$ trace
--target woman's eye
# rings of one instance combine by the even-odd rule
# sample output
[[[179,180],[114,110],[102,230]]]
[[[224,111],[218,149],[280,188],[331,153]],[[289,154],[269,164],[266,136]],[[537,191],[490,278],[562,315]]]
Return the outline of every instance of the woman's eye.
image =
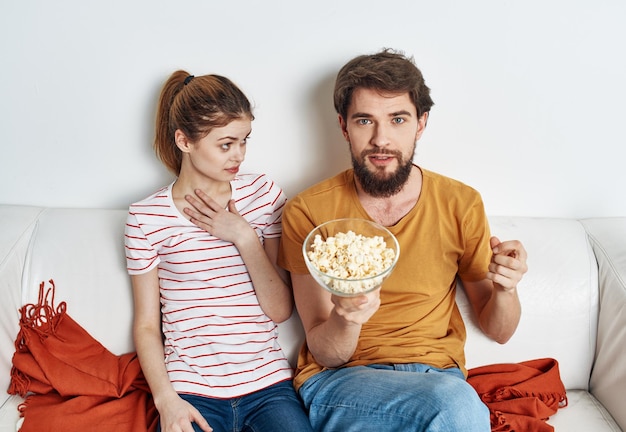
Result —
[[[231,143],[224,143],[220,145],[221,149],[225,151],[228,151],[230,149],[231,145]]]

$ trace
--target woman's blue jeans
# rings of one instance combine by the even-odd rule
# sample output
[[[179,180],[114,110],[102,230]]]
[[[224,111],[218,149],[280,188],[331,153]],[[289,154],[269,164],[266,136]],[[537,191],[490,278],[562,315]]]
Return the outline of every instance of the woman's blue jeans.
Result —
[[[459,369],[438,369],[422,364],[397,364],[348,367],[323,371],[308,379],[298,391],[309,413],[309,419],[315,431],[332,432],[364,432],[368,431],[383,432],[490,432],[490,415],[487,407],[479,398],[476,392],[467,382]]]
[[[291,380],[281,382],[256,392],[241,397],[229,399],[217,399],[181,394],[181,397],[191,403],[203,415],[215,432],[286,432],[313,431],[300,400],[295,391]],[[197,425],[193,423],[194,431],[201,431]]]

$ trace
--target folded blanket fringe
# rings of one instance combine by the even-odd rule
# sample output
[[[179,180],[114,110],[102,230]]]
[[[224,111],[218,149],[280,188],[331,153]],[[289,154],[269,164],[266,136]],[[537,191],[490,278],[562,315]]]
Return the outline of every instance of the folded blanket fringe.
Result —
[[[8,393],[21,395],[25,400],[17,407],[23,421],[20,432],[75,432],[91,430],[96,424],[100,432],[143,432],[156,430],[158,415],[135,352],[128,353],[117,356],[109,351],[68,315],[66,301],[55,306],[55,283],[49,280],[51,287],[46,290],[44,281],[40,284],[37,304],[26,304],[20,310],[20,329],[15,341],[15,352],[12,359],[11,378]]]
[[[536,398],[547,406],[556,410],[556,409],[566,407],[568,403],[566,395],[564,393],[556,392],[546,392],[542,393],[530,391],[521,391],[511,387],[507,387],[499,389],[492,393],[488,393],[481,395],[481,399],[486,403],[498,402],[512,399],[527,398]]]
[[[58,307],[54,308],[54,298],[55,288],[54,281],[50,280],[51,287],[46,291],[44,290],[45,282],[40,283],[38,299],[37,304],[26,304],[20,310],[20,328],[15,341],[15,348],[17,353],[29,353],[26,332],[31,332],[39,337],[41,342],[50,335],[56,336],[56,329],[60,321],[66,313],[66,303],[62,302]],[[22,397],[25,397],[31,384],[30,377],[14,366],[11,367],[11,380],[8,392],[10,394],[18,394]]]
[[[494,364],[470,369],[468,373],[468,381],[478,393],[481,399],[488,407],[490,411],[492,432],[501,431],[516,431],[553,432],[553,427],[546,423],[550,416],[556,413],[558,409],[566,407],[568,403],[565,389],[560,377],[558,363],[555,359],[543,358],[517,363]]]

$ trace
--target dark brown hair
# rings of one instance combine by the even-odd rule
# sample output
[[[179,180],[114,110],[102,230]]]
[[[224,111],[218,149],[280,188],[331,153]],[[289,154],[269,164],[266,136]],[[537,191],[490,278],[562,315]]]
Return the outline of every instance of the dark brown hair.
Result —
[[[337,112],[345,119],[351,102],[354,90],[358,88],[366,88],[388,93],[408,93],[417,111],[418,117],[429,111],[434,103],[430,96],[430,90],[426,85],[422,74],[415,64],[413,57],[407,57],[402,53],[388,49],[384,49],[376,54],[358,56],[351,60],[342,67],[337,75],[334,92],[334,105]]]
[[[213,128],[225,126],[233,120],[244,118],[254,119],[249,101],[240,89],[229,79],[219,75],[206,75],[195,77],[180,69],[171,75],[162,88],[157,109],[154,148],[157,156],[168,169],[172,173],[178,176],[180,172],[182,159],[182,153],[175,143],[175,131],[180,129],[191,142],[197,142],[209,133]]]

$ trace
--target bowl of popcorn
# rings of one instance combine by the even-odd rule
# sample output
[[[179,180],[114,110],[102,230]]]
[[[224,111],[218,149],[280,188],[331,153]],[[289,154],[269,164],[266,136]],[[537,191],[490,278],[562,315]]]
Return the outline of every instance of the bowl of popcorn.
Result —
[[[303,244],[303,253],[305,262],[310,273],[319,284],[332,293],[341,296],[353,296],[365,294],[380,287],[384,281],[392,272],[398,260],[400,251],[398,242],[395,236],[383,226],[369,220],[353,218],[331,220],[322,224],[313,229],[307,236]]]

